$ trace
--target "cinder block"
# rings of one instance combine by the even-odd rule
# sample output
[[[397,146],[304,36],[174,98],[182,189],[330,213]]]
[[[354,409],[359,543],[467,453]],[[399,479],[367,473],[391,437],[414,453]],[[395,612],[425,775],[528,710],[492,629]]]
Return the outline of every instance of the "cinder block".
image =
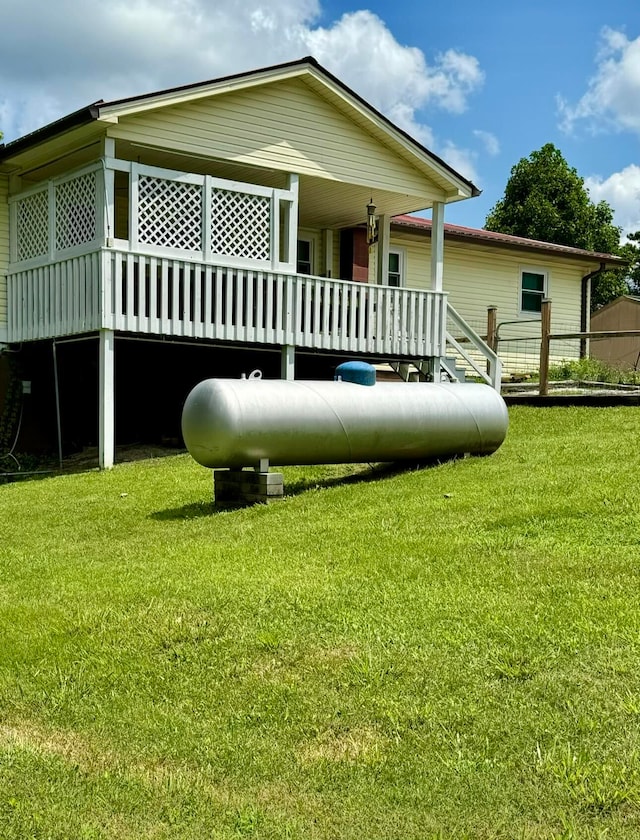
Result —
[[[215,470],[214,475],[214,490],[216,506],[220,508],[228,508],[259,503],[269,503],[283,498],[284,490],[283,475],[279,473],[261,473],[249,470]]]

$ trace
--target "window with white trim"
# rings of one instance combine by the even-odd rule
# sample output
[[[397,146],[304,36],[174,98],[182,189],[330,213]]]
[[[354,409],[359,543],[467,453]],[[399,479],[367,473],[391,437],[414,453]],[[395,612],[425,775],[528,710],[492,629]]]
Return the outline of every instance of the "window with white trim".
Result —
[[[318,273],[316,264],[320,250],[319,247],[319,235],[314,231],[303,231],[299,230],[297,242],[297,274],[314,275]]]
[[[312,275],[313,253],[313,242],[310,240],[302,239],[298,239],[297,244],[297,266],[296,270],[298,274]]]
[[[548,280],[548,272],[537,268],[531,268],[527,267],[520,270],[520,312],[528,314],[540,314],[542,301],[547,296]]]
[[[389,255],[387,278],[387,283],[389,286],[400,287],[405,285],[405,251],[398,249],[389,249]]]

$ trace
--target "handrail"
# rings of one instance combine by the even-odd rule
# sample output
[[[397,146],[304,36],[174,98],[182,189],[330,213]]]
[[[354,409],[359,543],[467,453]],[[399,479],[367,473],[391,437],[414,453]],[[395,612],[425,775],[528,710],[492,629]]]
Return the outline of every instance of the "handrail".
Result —
[[[489,346],[464,320],[451,304],[447,303],[447,315],[466,339],[487,361],[487,372],[483,371],[451,333],[447,330],[446,339],[462,357],[482,379],[496,390],[500,391],[501,384],[502,364],[498,355]]]
[[[534,318],[532,319],[520,319],[507,321],[503,321],[497,324],[496,329],[496,340],[498,341],[502,340],[506,341],[531,340],[530,336],[519,338],[511,338],[501,339],[499,333],[501,327],[511,325],[518,325],[532,323],[536,323],[540,324],[540,318]]]

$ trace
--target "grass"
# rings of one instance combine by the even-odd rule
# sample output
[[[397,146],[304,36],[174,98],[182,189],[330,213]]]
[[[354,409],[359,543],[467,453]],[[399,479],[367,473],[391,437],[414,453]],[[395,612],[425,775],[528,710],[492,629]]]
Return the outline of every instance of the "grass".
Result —
[[[375,472],[366,466],[286,469],[285,484],[291,495],[272,506],[215,514],[210,503],[211,475],[185,455],[121,465],[108,473],[91,472],[0,486],[0,838],[17,838],[323,838],[566,838],[634,838],[640,835],[640,525],[637,468],[640,411],[635,409],[518,408],[511,409],[511,430],[503,447],[490,458],[467,459],[417,471]]]

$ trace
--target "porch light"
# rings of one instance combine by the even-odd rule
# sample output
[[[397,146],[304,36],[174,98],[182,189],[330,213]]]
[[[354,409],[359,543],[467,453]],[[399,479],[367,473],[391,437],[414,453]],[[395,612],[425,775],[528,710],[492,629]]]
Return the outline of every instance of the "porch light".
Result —
[[[376,214],[376,207],[371,198],[369,203],[367,205],[367,241],[369,246],[377,242],[378,236],[378,226],[375,214]]]

